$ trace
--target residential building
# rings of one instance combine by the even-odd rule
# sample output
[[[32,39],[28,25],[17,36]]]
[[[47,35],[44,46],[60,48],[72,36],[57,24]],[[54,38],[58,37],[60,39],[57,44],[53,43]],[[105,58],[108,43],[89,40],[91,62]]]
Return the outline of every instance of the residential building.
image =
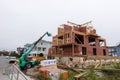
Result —
[[[117,56],[120,56],[120,44],[116,46],[116,52]]]
[[[112,56],[116,56],[117,55],[116,52],[116,46],[110,46],[108,47],[109,55]]]
[[[22,53],[24,48],[20,47],[18,47],[17,50],[18,55],[22,55]]]
[[[108,48],[110,57],[111,56],[120,56],[120,44],[116,45],[118,46],[109,46]]]
[[[42,53],[44,56],[47,56],[49,48],[52,46],[52,43],[49,41],[42,40],[39,42],[38,43],[35,47],[29,54],[29,56],[37,56]],[[23,46],[25,47],[24,48],[27,50],[32,44],[27,44]]]
[[[108,53],[108,49],[106,44],[106,40],[97,34],[95,29],[94,29],[92,24],[91,21],[83,24],[78,24],[71,22],[68,21],[67,24],[60,25],[60,27],[58,27],[58,34],[54,36],[53,35],[52,47],[49,52],[49,56],[58,57],[71,57],[88,56],[106,56],[110,55]]]

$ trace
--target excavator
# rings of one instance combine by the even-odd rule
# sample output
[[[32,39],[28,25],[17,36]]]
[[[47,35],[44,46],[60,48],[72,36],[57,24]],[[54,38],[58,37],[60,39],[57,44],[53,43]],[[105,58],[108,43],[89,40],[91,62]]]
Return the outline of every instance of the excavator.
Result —
[[[51,36],[51,34],[47,32],[45,33],[36,41],[31,45],[31,47],[26,50],[19,59],[19,66],[21,70],[23,70],[31,68],[33,66],[37,65],[39,63],[37,61],[31,60],[27,60],[27,57],[30,52],[34,49],[38,42],[42,40],[42,39],[45,35],[50,36]]]

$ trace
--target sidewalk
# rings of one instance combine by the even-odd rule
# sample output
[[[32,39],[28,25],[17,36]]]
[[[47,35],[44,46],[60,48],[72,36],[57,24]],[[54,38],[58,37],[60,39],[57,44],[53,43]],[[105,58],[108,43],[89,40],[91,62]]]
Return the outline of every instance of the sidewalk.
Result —
[[[7,75],[0,75],[1,76],[0,79],[1,80],[10,80],[8,76]]]
[[[5,74],[4,69],[4,68],[1,69],[0,67],[0,80],[10,80],[8,75]]]

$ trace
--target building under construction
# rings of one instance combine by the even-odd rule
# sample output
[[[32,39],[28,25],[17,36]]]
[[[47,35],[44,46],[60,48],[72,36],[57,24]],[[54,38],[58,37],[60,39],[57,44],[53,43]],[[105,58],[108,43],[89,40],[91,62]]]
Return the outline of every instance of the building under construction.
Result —
[[[58,27],[58,34],[54,36],[53,35],[52,47],[49,51],[49,56],[60,57],[72,57],[89,56],[108,56],[108,49],[106,45],[106,40],[97,34],[95,29],[94,29],[92,24],[91,21],[83,24],[79,24],[81,25],[71,22],[68,21],[67,24],[60,25],[60,27]]]

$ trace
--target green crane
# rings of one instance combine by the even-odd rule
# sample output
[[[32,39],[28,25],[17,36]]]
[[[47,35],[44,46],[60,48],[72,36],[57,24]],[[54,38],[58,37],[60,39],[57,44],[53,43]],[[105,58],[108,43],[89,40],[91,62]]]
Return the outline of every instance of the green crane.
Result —
[[[32,60],[29,61],[27,60],[26,59],[28,55],[33,49],[37,44],[38,42],[42,40],[42,39],[45,35],[50,36],[51,36],[51,34],[47,32],[45,33],[36,41],[35,41],[27,51],[25,51],[19,59],[19,65],[21,69],[28,69],[37,64],[37,62]]]

